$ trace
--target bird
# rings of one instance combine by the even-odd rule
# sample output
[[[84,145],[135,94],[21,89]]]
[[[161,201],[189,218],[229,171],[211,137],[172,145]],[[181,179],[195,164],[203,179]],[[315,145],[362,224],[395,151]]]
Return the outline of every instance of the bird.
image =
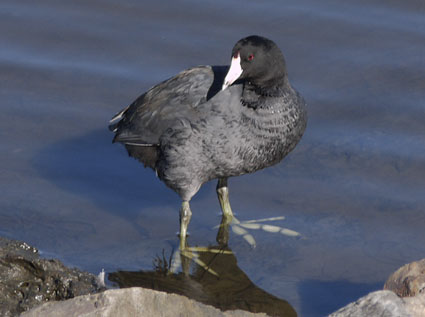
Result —
[[[155,171],[160,180],[179,195],[182,201],[179,213],[180,217],[180,249],[185,249],[187,230],[192,214],[189,202],[205,182],[218,179],[216,190],[224,219],[232,220],[233,214],[229,199],[228,178],[255,172],[279,163],[287,154],[293,150],[302,137],[307,125],[307,113],[305,100],[289,82],[284,55],[275,42],[262,36],[252,35],[243,38],[236,43],[231,52],[230,66],[198,66],[187,69],[149,89],[128,106],[116,114],[109,123],[109,129],[115,133],[113,142],[123,143],[129,155]]]

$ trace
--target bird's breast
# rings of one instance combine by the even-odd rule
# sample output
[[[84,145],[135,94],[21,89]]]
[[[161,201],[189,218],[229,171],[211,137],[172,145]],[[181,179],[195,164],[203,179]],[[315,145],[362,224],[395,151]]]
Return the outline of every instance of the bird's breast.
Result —
[[[248,173],[276,164],[282,160],[295,146],[300,140],[305,127],[305,120],[303,110],[291,105],[284,107],[278,105],[263,109],[249,109],[242,113],[241,120],[243,126],[244,134],[243,138],[244,142],[239,142],[239,155],[244,163],[243,169]]]

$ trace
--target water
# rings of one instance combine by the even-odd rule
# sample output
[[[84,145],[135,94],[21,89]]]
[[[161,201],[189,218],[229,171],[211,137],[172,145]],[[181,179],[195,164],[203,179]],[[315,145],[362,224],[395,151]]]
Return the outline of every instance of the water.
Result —
[[[105,128],[110,117],[154,84],[188,67],[201,64],[228,64],[233,43],[245,35],[258,34],[272,38],[284,51],[291,81],[308,102],[309,124],[302,141],[283,163],[267,170],[230,180],[232,206],[240,220],[285,216],[285,220],[272,223],[299,232],[303,238],[294,238],[259,230],[251,232],[258,246],[253,250],[240,235],[231,234],[229,245],[237,260],[237,268],[259,289],[273,298],[285,300],[302,316],[322,316],[373,290],[380,289],[390,273],[405,263],[425,257],[425,102],[425,4],[421,1],[285,1],[244,2],[240,1],[169,2],[145,1],[75,1],[68,3],[46,0],[37,2],[4,0],[0,5],[0,23],[1,169],[0,231],[2,235],[24,240],[37,247],[48,257],[58,257],[68,264],[97,274],[103,267],[107,272],[153,270],[153,261],[164,252],[167,259],[177,246],[179,197],[156,179],[154,173],[128,157],[121,145],[111,144],[112,134]],[[193,246],[215,246],[216,226],[220,221],[214,183],[207,183],[193,199],[189,243]]]

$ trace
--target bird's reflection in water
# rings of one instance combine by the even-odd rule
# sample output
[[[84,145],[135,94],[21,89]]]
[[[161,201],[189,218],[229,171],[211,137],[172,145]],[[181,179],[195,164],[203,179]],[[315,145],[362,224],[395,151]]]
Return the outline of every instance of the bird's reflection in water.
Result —
[[[218,245],[211,247],[193,247],[187,246],[181,251],[177,251],[174,255],[167,258],[164,251],[161,256],[154,260],[154,269],[150,271],[140,271],[136,272],[120,271],[109,274],[109,280],[117,284],[121,288],[137,286],[183,295],[203,303],[214,306],[224,311],[240,309],[252,312],[262,312],[272,316],[297,316],[296,312],[289,303],[270,294],[256,286],[238,266],[236,257],[227,245],[229,225],[223,220],[217,236]],[[180,267],[177,271],[176,266]]]

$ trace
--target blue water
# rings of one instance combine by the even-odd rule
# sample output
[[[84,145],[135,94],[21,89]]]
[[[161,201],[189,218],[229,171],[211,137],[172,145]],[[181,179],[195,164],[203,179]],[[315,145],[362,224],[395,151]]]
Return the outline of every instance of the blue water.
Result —
[[[229,245],[237,257],[238,265],[256,286],[277,297],[287,300],[301,316],[323,316],[359,297],[382,287],[388,275],[405,263],[425,257],[425,77],[425,4],[421,1],[266,1],[258,2],[232,1],[182,1],[178,2],[138,1],[74,1],[70,3],[44,1],[5,1],[0,4],[0,76],[1,124],[0,187],[0,233],[38,247],[45,256],[59,258],[66,263],[91,272],[125,270],[152,270],[152,259],[164,249],[169,254],[177,244],[179,197],[156,179],[154,173],[128,157],[122,146],[110,144],[112,136],[107,129],[108,119],[154,84],[188,67],[203,64],[228,64],[233,43],[245,35],[258,34],[271,38],[281,47],[286,57],[291,82],[308,101],[309,126],[300,144],[280,165],[260,172],[229,180],[232,206],[240,220],[285,216],[285,220],[271,224],[298,231],[303,238],[294,238],[263,231],[252,231],[258,247],[252,249],[241,236],[232,233]],[[189,244],[206,246],[214,244],[220,209],[215,195],[215,183],[207,183],[193,199]]]

